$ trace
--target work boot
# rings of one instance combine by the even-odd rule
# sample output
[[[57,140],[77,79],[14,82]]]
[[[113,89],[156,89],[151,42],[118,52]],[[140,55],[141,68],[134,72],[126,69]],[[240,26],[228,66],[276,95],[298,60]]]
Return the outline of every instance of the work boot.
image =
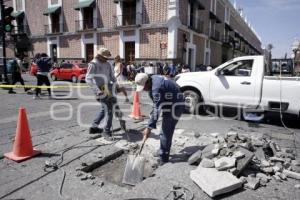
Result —
[[[89,130],[89,134],[101,134],[103,131],[103,129],[96,127],[91,127]]]
[[[112,131],[107,131],[105,130],[102,135],[104,136],[102,137],[108,138],[112,137]]]

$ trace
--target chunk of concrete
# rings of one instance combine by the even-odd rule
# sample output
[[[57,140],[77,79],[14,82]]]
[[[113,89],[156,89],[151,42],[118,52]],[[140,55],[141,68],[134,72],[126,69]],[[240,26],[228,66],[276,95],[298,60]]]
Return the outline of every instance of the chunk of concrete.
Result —
[[[294,187],[297,189],[300,189],[300,184],[296,184]]]
[[[259,187],[260,181],[260,179],[259,178],[251,177],[247,177],[247,184],[246,182],[245,187],[250,189],[255,190]]]
[[[261,148],[257,148],[255,151],[255,156],[261,161],[266,160],[264,150],[263,152],[263,148],[259,147]]]
[[[262,173],[258,173],[257,172],[256,177],[261,179],[267,182],[272,179],[271,178],[271,177],[268,176]]]
[[[220,171],[228,169],[233,168],[235,167],[236,159],[232,157],[223,157],[217,160],[215,160],[215,167],[218,168],[216,169]]]
[[[269,144],[271,149],[272,149],[273,154],[276,155],[276,153],[280,152],[282,150],[280,148],[276,143],[272,142]]]
[[[232,137],[230,136],[237,137],[238,135],[238,133],[234,131],[230,131],[227,133],[227,137]]]
[[[263,141],[259,140],[252,140],[252,145],[256,147],[263,147],[264,143]]]
[[[205,158],[201,161],[200,165],[201,167],[206,168],[214,168],[215,166],[214,161],[210,159]]]
[[[283,170],[283,175],[284,173],[287,177],[295,179],[300,180],[300,174],[298,173],[287,170]]]
[[[270,174],[274,172],[273,168],[271,167],[264,167],[266,168],[262,168],[261,170],[266,173]]]
[[[270,161],[275,162],[280,162],[284,163],[285,161],[285,159],[276,157],[270,157],[270,159],[269,157]]]
[[[215,138],[216,138],[221,134],[217,133],[211,133],[210,135]]]
[[[190,165],[196,164],[200,164],[199,163],[201,160],[202,152],[203,151],[199,150],[197,151],[189,157],[188,162]]]
[[[215,156],[212,152],[213,149],[215,149],[215,145],[213,144],[209,144],[211,145],[207,145],[202,151],[202,157],[210,159],[214,158]]]
[[[298,160],[292,160],[291,163],[293,166],[300,166],[300,161]]]
[[[244,153],[240,151],[235,151],[237,152],[234,152],[232,157],[237,158],[235,159],[239,159],[245,157],[245,154]]]
[[[237,150],[241,152],[245,155],[242,159],[238,159],[236,165],[236,169],[237,167],[236,173],[233,175],[239,175],[244,169],[252,159],[254,155],[253,153],[242,147],[238,147]]]
[[[206,193],[211,197],[212,197],[233,191],[242,187],[242,182],[230,173],[225,171],[217,171],[216,169],[212,168],[204,168],[200,166],[195,170],[190,171],[190,178]]]

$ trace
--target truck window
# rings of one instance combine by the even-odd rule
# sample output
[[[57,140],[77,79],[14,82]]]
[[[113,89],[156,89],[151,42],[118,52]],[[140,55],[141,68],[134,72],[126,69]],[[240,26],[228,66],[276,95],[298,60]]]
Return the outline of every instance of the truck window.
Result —
[[[251,76],[253,64],[253,60],[240,60],[242,61],[237,61],[232,63],[227,66],[222,70],[224,75],[227,76]]]

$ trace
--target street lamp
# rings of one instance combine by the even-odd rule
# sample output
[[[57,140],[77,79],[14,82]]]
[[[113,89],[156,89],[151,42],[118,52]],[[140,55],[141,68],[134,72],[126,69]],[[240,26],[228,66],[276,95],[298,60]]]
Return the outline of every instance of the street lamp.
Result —
[[[293,69],[295,70],[296,59],[297,57],[297,53],[300,52],[300,48],[299,50],[300,45],[300,41],[297,39],[296,38],[292,45],[293,57],[294,57],[293,60]]]

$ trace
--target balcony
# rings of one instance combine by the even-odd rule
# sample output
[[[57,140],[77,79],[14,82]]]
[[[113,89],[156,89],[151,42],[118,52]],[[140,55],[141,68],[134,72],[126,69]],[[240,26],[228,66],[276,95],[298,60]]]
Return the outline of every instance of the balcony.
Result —
[[[76,20],[75,23],[75,29],[77,32],[84,31],[94,30],[100,27],[99,19],[97,18],[90,18],[92,19],[82,20]]]
[[[120,15],[114,16],[114,24],[115,28],[120,27],[136,27],[141,25],[142,23],[142,14],[140,13],[132,13],[134,14],[130,14]]]
[[[65,31],[63,31],[64,27],[64,24],[60,23],[54,23],[52,24],[44,25],[45,31],[45,35],[49,35],[53,34],[53,35],[57,34],[61,34]]]
[[[24,34],[30,35],[29,26],[27,25],[20,25],[18,26],[14,26],[14,28],[12,30],[11,34],[14,35],[26,35]]]
[[[222,40],[222,41],[224,45],[233,46],[234,42],[234,40],[232,36],[228,35],[223,35]]]
[[[220,32],[216,30],[212,30],[212,28],[209,32],[209,36],[212,40],[219,41],[220,41]]]

